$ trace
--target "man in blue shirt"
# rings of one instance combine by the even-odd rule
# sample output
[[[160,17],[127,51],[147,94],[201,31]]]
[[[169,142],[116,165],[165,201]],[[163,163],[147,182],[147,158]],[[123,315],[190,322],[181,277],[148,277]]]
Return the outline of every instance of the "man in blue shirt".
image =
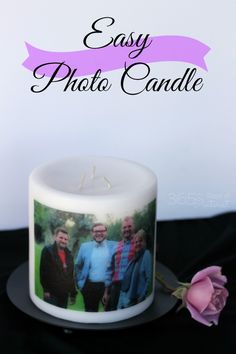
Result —
[[[107,234],[107,227],[101,223],[95,223],[92,228],[93,241],[83,243],[80,248],[75,264],[77,285],[83,296],[85,308],[85,311],[92,312],[98,312],[100,302],[103,296],[105,288],[105,276],[107,268],[118,242],[106,240]]]

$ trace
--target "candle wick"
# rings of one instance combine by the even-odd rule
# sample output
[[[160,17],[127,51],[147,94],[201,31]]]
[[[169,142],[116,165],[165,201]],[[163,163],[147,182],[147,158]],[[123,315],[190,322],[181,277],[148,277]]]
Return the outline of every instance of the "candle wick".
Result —
[[[110,181],[108,179],[108,177],[107,179],[104,175],[103,178],[107,184],[107,188],[110,189],[111,189],[112,186]]]
[[[93,166],[93,168],[91,178],[94,179],[95,178],[96,166]]]
[[[80,181],[79,190],[81,190],[83,188],[86,175],[84,174],[82,174]]]

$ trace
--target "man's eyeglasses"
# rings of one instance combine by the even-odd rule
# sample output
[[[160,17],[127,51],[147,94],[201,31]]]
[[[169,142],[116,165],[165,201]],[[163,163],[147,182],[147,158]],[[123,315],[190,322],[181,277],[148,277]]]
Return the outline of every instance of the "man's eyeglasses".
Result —
[[[108,230],[93,230],[93,233],[103,233],[107,231]]]

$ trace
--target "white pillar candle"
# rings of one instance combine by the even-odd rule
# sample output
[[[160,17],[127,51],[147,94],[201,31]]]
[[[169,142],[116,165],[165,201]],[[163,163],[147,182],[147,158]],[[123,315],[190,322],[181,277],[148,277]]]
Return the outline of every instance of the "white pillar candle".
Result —
[[[140,314],[152,303],[154,296],[155,238],[155,208],[157,189],[156,177],[152,171],[137,163],[126,160],[108,157],[86,156],[68,158],[41,166],[35,169],[30,176],[29,186],[30,238],[30,252],[29,256],[30,270],[30,296],[34,304],[42,310],[56,317],[77,322],[90,323],[102,323],[120,321]],[[84,281],[83,277],[97,286],[97,281],[106,287],[109,291],[117,279],[122,289],[118,293],[120,299],[122,292],[127,302],[125,306],[119,298],[119,306],[109,311],[100,303],[98,311],[89,312],[85,311],[83,294],[84,284],[81,292],[78,281],[79,277]],[[69,258],[67,250],[72,251],[74,272],[74,280],[77,290],[76,303],[72,305],[68,304],[64,306],[54,301],[61,289],[61,293],[68,293],[68,301],[72,290],[68,290],[60,281],[60,277],[69,276]],[[92,229],[93,225],[98,222],[105,226],[108,236],[100,245],[104,245],[105,250],[101,257],[93,247],[98,244],[94,235],[100,232]],[[146,233],[146,241],[143,245],[145,249],[136,264],[136,272],[129,270],[139,250],[136,233],[142,228]],[[65,228],[69,236],[68,244],[60,244],[54,234],[54,230],[57,226]],[[124,230],[124,219],[129,216],[134,222],[134,229],[128,237]],[[50,261],[54,262],[52,249],[62,251],[64,257],[57,252],[56,259],[58,268],[54,268],[55,274],[50,274],[53,270]],[[120,267],[120,275],[114,275],[114,263]],[[43,252],[48,254],[46,264],[43,263]],[[124,277],[129,279],[128,288],[124,286]],[[82,254],[82,248],[89,249],[91,245],[91,250]],[[83,262],[79,263],[81,251]],[[121,241],[127,237],[128,242]],[[152,270],[148,269],[148,261]],[[144,252],[147,257],[142,259]],[[124,247],[128,247],[125,254]],[[106,265],[102,264],[106,258]],[[64,271],[65,274],[57,274]],[[45,272],[47,265],[49,269]]]

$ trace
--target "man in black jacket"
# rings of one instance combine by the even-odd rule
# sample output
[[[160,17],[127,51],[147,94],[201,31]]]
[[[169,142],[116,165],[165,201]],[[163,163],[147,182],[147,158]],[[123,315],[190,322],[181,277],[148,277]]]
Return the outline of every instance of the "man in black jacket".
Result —
[[[70,299],[70,304],[75,303],[76,293],[77,295],[74,278],[74,262],[71,253],[67,247],[68,243],[69,237],[67,230],[61,227],[55,230],[54,235],[54,243],[49,246],[45,246],[42,251],[40,265],[40,281],[43,288],[44,294],[44,300],[49,303],[63,308],[67,308],[68,302],[69,297]]]

